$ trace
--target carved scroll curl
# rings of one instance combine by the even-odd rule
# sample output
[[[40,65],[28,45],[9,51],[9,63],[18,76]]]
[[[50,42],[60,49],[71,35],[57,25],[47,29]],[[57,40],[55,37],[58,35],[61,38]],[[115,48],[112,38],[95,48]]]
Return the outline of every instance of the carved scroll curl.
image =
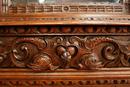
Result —
[[[43,40],[36,38],[22,38],[15,40],[15,42],[13,44],[12,49],[13,49],[11,54],[11,58],[13,63],[14,64],[18,67],[27,67],[25,66],[29,63],[28,62],[32,61],[33,56],[35,55],[40,51],[46,47],[46,42]]]
[[[86,69],[91,70],[96,70],[102,67],[102,64],[97,56],[93,53],[89,54],[85,54],[81,57],[79,65],[81,69],[85,69],[88,70]]]
[[[130,66],[130,60],[129,62],[130,58],[130,54],[129,56],[130,52],[130,51],[127,50],[129,49],[124,49],[126,46],[123,44],[122,44],[119,42],[115,40],[111,41],[106,43],[109,43],[105,45],[102,47],[101,53],[102,57],[101,60],[102,58],[103,62],[104,67],[110,67],[108,68],[117,67],[126,67]]]

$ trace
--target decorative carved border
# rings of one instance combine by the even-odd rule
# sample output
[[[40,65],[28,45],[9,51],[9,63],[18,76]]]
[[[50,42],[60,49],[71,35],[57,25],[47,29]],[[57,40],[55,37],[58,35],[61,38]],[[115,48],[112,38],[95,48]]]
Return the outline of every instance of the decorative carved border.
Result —
[[[60,87],[64,86],[69,87],[86,87],[84,86],[97,87],[103,86],[112,87],[114,86],[119,87],[129,87],[130,83],[130,68],[129,70],[130,64],[130,35],[129,26],[107,26],[101,25],[103,26],[81,25],[69,25],[65,26],[57,25],[50,25],[36,26],[4,26],[0,27],[0,85],[4,87],[5,86],[30,86],[39,87],[43,86],[50,87],[54,86],[55,87]]]
[[[35,71],[44,71],[42,72],[49,70],[54,71],[60,69],[67,69],[88,70],[97,70],[103,68],[127,67],[129,67],[130,66],[129,51],[130,53],[129,31],[129,27],[121,26],[115,27],[117,26],[111,26],[111,28],[108,28],[108,26],[66,26],[60,26],[54,25],[56,26],[23,26],[1,27],[0,32],[0,40],[1,44],[0,59],[1,68],[18,68],[16,67],[23,68],[30,68],[34,70]],[[103,36],[103,33],[107,34]],[[108,32],[106,31],[111,31],[113,32]],[[61,34],[60,36],[57,34]],[[55,28],[58,27],[60,28]],[[112,36],[107,36],[110,35]],[[122,37],[120,36],[123,35]]]
[[[116,86],[117,87],[129,87],[130,83],[130,74],[129,69],[124,70],[123,68],[122,70],[120,69],[114,70],[110,69],[108,70],[104,69],[103,71],[93,72],[93,70],[90,74],[90,72],[86,72],[82,71],[83,72],[73,71],[61,71],[55,72],[37,73],[33,72],[33,75],[31,70],[19,70],[19,71],[15,69],[15,70],[13,69],[12,71],[8,70],[0,70],[0,85],[4,87],[9,86],[13,87],[14,86],[20,87],[22,86],[27,87],[25,86],[40,87],[44,86],[49,87],[65,87],[63,86],[70,87],[87,87],[85,86],[94,87],[99,87],[103,86],[110,87]],[[24,74],[22,73],[23,71],[24,73]],[[120,75],[119,73],[120,71]]]
[[[51,25],[47,25],[43,26],[8,26],[0,27],[0,36],[5,36],[6,33],[6,36],[34,36],[32,35],[36,36],[51,35],[61,35],[59,36],[66,35],[87,35],[85,36],[92,35],[113,35],[117,36],[119,35],[123,35],[125,36],[130,35],[130,30],[129,26],[109,26],[101,25],[103,26],[94,25],[96,26],[88,25],[81,25],[83,26],[77,25],[76,26],[70,25],[71,26],[67,25],[57,25],[49,26]]]
[[[67,13],[63,13],[65,14],[59,13],[60,14],[54,13],[47,13],[43,14],[26,14],[22,15],[18,14],[14,15],[4,15],[0,16],[0,25],[2,26],[7,25],[5,26],[10,25],[64,25],[62,24],[68,25],[72,24],[72,25],[76,24],[77,25],[85,24],[94,25],[130,25],[130,16],[128,15],[109,15],[93,14],[80,14],[80,16],[77,12],[76,14],[70,13],[71,14]]]
[[[64,13],[112,13],[110,14],[117,13],[124,13],[126,9],[125,8],[124,4],[118,4],[108,3],[110,4],[106,3],[108,4],[99,3],[95,4],[97,3],[88,3],[85,5],[77,5],[79,4],[75,5],[77,4],[73,5],[74,4],[70,5],[72,4],[64,5],[55,5],[57,4],[53,5],[38,4],[28,5],[23,5],[11,6],[9,7],[9,11],[7,12],[15,14],[20,13],[24,14],[25,13],[44,13],[49,12]]]

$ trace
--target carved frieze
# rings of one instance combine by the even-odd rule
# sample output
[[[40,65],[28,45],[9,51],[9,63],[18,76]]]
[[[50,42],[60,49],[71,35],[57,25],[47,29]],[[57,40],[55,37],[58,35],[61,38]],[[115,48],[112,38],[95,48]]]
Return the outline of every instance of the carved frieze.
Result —
[[[37,36],[48,35],[100,35],[98,34],[103,35],[129,35],[130,33],[130,28],[127,26],[128,27],[124,26],[117,26],[119,27],[112,26],[106,27],[108,26],[97,26],[99,25],[91,26],[86,25],[80,26],[66,26],[68,25],[64,26],[61,25],[57,26],[52,26],[54,27],[48,25],[44,26],[19,26],[21,27],[17,26],[0,27],[0,36],[5,36],[6,33],[6,36],[20,36],[18,35],[24,36],[33,35]]]
[[[63,69],[70,69],[89,70],[96,70],[101,68],[105,68],[124,67],[129,67],[130,65],[130,49],[128,49],[129,45],[129,41],[121,41],[115,37],[102,36],[98,37],[92,36],[46,36],[41,36],[39,37],[12,37],[11,39],[7,38],[0,38],[1,42],[1,46],[0,59],[1,59],[0,63],[0,67],[12,67],[16,68],[17,67],[26,68],[30,68],[36,71],[41,71]],[[10,64],[5,64],[8,63]]]
[[[92,86],[97,87],[101,87],[102,85],[104,86],[111,87],[115,86],[116,87],[129,87],[130,83],[130,80],[128,79],[117,79],[111,80],[107,79],[105,80],[99,79],[101,80],[70,80],[72,81],[64,80],[56,80],[52,81],[40,80],[2,80],[0,84],[2,86],[38,86],[36,87],[46,86],[50,87],[54,86],[58,86],[62,87],[66,86],[67,87],[82,86],[83,87],[88,86],[92,87],[90,86],[94,87]]]
[[[69,4],[65,5],[61,4],[63,5],[58,4],[60,5],[43,5],[45,4],[41,5],[42,4],[38,5],[40,4],[30,5],[15,5],[17,6],[11,5],[9,8],[8,14],[9,13],[13,14],[24,13],[46,13],[51,12],[56,13],[54,12],[61,13],[66,13],[64,12],[73,13],[105,13],[103,14],[107,13],[111,14],[118,13],[124,13],[125,9],[124,8],[125,6],[121,4],[116,4],[114,5],[110,3],[108,4],[99,3],[97,4],[93,3],[92,5],[92,3],[88,3],[85,5],[80,5],[75,3],[76,4],[67,5]]]
[[[103,15],[105,14],[98,15],[94,14],[90,15],[91,14],[86,14],[84,13],[79,16],[78,14],[70,13],[72,14],[67,13],[61,14],[63,13],[56,13],[50,14],[52,13],[48,13],[44,14],[39,15],[41,14],[38,15],[37,13],[37,15],[29,14],[20,15],[20,14],[10,16],[4,15],[0,16],[0,25],[28,25],[44,25],[59,24],[57,25],[67,24],[65,25],[69,24],[76,25],[74,24],[81,25],[79,24],[88,25],[86,24],[95,25],[129,25],[130,20],[130,16],[128,15],[119,15],[119,13],[116,17],[116,15]]]

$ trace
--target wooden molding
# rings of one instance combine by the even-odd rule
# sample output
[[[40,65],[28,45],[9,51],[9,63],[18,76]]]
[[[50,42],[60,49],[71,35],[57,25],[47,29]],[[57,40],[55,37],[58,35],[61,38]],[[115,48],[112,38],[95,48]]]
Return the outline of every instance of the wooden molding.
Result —
[[[10,69],[12,70],[6,69],[0,70],[0,85],[5,87],[8,86],[12,86],[23,87],[30,86],[35,87],[35,86],[39,87],[43,86],[50,87],[65,87],[63,86],[70,87],[84,87],[88,86],[95,87],[104,87],[102,86],[111,87],[115,86],[118,87],[129,87],[130,83],[130,74],[129,69],[120,68],[120,69],[102,69],[102,71],[98,71],[94,72],[93,71],[89,72],[83,71],[81,72],[73,70],[60,70],[56,72],[52,72],[40,73],[34,72],[30,70],[20,69]]]
[[[1,15],[0,18],[0,26],[4,26],[4,25],[8,26],[13,25],[64,25],[62,24],[67,25],[87,25],[85,24],[90,25],[130,25],[130,16],[128,15],[118,15],[120,14],[116,15],[104,14],[105,15],[101,14],[84,14],[64,13],[65,14],[60,13],[62,14],[58,13],[60,14],[54,13],[46,13],[44,14],[20,14],[12,15],[14,14],[10,15]]]

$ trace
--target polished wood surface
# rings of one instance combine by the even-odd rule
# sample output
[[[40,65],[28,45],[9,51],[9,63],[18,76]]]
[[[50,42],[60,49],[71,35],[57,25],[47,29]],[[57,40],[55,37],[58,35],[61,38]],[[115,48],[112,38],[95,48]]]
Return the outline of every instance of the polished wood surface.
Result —
[[[0,25],[3,26],[8,25],[6,26],[13,25],[76,25],[74,24],[79,25],[87,25],[85,24],[90,25],[130,25],[130,15],[116,14],[118,15],[106,14],[87,14],[81,13],[83,14],[77,13],[52,13],[54,14],[50,13],[46,13],[42,14],[17,14],[7,15],[5,14],[0,16]]]
[[[79,7],[76,13],[71,11],[78,7],[74,8],[68,4],[68,7],[62,5],[59,9],[63,8],[61,12],[53,12],[55,7],[54,4],[50,6],[54,7],[52,12],[44,12],[38,13],[40,12],[30,13],[32,12],[24,13],[20,13],[18,8],[15,14],[10,12],[2,13],[0,16],[0,87],[105,87],[103,86],[110,87],[130,87],[130,25],[129,4],[129,0],[128,0],[127,3],[121,4],[127,8],[127,12],[124,8],[123,11],[118,14],[115,10],[111,13],[106,13],[106,11],[99,13],[98,11],[93,13],[80,12]],[[37,4],[33,4],[35,8],[35,5],[37,8]],[[111,4],[112,7],[116,4]],[[48,5],[44,5],[45,7]]]
[[[44,87],[42,86],[49,87],[83,87],[105,87],[103,86],[110,87],[114,87],[112,86],[121,87],[129,87],[130,83],[129,77],[130,79],[130,74],[129,69],[125,69],[125,70],[120,68],[120,69],[115,70],[111,69],[102,69],[102,71],[98,71],[94,72],[93,71],[89,72],[83,71],[81,72],[73,70],[60,70],[56,72],[38,73],[34,72],[31,70],[23,70],[17,69],[9,70],[1,70],[0,77],[2,79],[0,85],[3,87],[15,87],[13,86],[20,87],[29,87],[27,86],[36,87]]]
[[[129,82],[130,76],[129,78],[130,70],[129,68],[130,64],[129,54],[130,50],[129,34],[130,36],[129,26],[118,25],[87,25],[89,24],[84,25],[80,25],[74,24],[76,25],[18,25],[7,26],[5,25],[0,27],[0,39],[1,43],[0,52],[1,59],[0,64],[0,81],[1,81],[0,85],[4,87],[7,86],[24,86],[22,87],[30,86],[39,87],[43,86],[50,87],[74,87],[78,86],[84,87],[88,86],[101,87],[105,86],[110,87],[114,86],[121,87],[129,87],[130,83]]]

